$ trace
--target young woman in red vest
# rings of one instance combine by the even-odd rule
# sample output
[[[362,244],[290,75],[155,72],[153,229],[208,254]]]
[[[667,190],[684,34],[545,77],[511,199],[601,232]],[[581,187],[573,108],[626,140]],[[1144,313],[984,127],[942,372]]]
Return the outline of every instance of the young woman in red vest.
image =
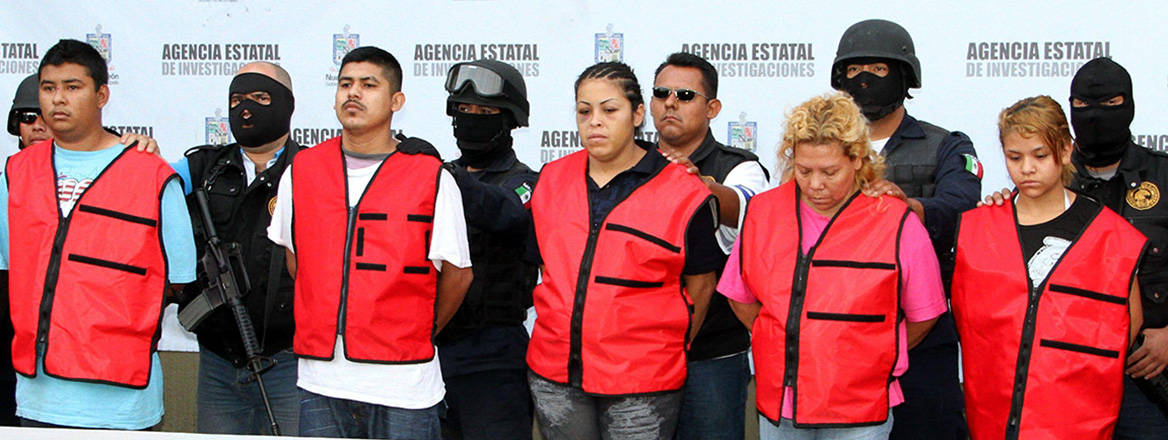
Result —
[[[883,161],[870,147],[866,120],[849,95],[841,92],[812,98],[794,109],[788,116],[779,157],[787,164],[784,184],[751,199],[740,234],[719,283],[718,292],[728,297],[739,318],[751,328],[761,439],[887,439],[892,425],[891,408],[904,400],[896,378],[908,369],[907,349],[921,341],[946,307],[937,258],[921,220],[900,200],[890,196],[870,197],[859,190],[882,175]]]
[[[635,141],[635,134],[644,121],[645,106],[638,82],[630,67],[620,63],[601,63],[585,69],[576,82],[576,118],[583,150],[545,165],[531,201],[535,235],[531,257],[542,263],[542,282],[533,293],[537,315],[528,351],[529,379],[542,434],[549,439],[671,439],[677,422],[683,384],[686,378],[685,345],[700,326],[714,286],[719,250],[713,234],[716,223],[716,201],[699,178],[665,159],[651,143]]]
[[[1131,224],[1096,201],[1063,188],[1071,179],[1072,140],[1062,107],[1047,95],[1022,99],[999,114],[999,132],[1009,174],[1018,189],[1002,206],[983,206],[963,214],[959,228],[952,292],[952,304],[961,341],[967,416],[973,439],[1110,439],[1121,407],[1125,353],[1142,320],[1135,271],[1146,240]]]

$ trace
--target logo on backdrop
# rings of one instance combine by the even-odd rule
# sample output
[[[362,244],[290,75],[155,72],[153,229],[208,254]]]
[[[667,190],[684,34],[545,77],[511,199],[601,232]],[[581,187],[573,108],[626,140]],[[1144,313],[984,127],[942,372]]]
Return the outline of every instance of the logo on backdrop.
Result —
[[[714,42],[710,43],[683,43],[680,51],[696,55],[708,60],[718,71],[720,77],[773,78],[788,77],[813,77],[815,73],[815,64],[814,47],[812,43],[806,42]]]
[[[161,75],[166,76],[232,76],[245,65],[255,61],[264,61],[278,64],[281,60],[279,43],[246,43],[228,42],[226,43],[163,43],[161,54]]]
[[[752,152],[756,151],[757,129],[757,121],[747,121],[747,116],[746,112],[740,112],[737,121],[730,121],[728,124],[728,146],[744,149]]]
[[[544,130],[541,132],[539,149],[541,163],[547,163],[571,154],[580,150],[583,146],[579,135],[579,131],[575,129],[568,130]],[[643,131],[635,136],[636,139],[653,143],[657,142],[659,138],[658,132],[652,131]]]
[[[1017,41],[981,42],[968,42],[965,56],[966,62],[966,77],[1017,77],[1021,78],[1042,77],[1072,77],[1083,64],[1095,58],[1111,56],[1111,41]]]
[[[107,63],[109,84],[113,85],[118,83],[119,76],[115,71],[115,67],[112,61],[112,37],[110,33],[103,33],[101,24],[97,24],[93,33],[86,33],[86,42],[96,49],[101,55]]]
[[[595,62],[618,62],[623,61],[623,52],[624,42],[623,33],[613,33],[614,24],[608,23],[605,33],[595,33]]]
[[[229,119],[223,116],[220,108],[215,109],[215,116],[205,118],[205,143],[211,145],[225,145],[233,142],[233,138],[230,133]]]
[[[339,70],[344,57],[350,51],[360,46],[360,34],[350,32],[351,27],[346,24],[340,34],[332,34],[332,53],[333,65],[325,76],[327,86],[336,86],[339,78]]]
[[[0,42],[0,74],[29,75],[37,72],[40,58],[37,43],[27,42]]]
[[[416,44],[413,59],[413,77],[445,77],[453,65],[457,63],[485,58],[504,62],[514,67],[525,77],[538,77],[540,72],[540,64],[539,45],[535,43],[469,43],[434,44]]]

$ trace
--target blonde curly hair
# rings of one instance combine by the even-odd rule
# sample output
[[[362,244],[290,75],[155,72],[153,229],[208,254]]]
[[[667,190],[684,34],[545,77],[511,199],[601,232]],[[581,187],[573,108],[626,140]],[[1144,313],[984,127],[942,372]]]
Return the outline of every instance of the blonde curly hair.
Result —
[[[885,167],[883,158],[870,147],[868,122],[849,94],[842,92],[834,92],[811,98],[791,110],[787,115],[785,127],[778,155],[779,162],[784,164],[783,182],[790,180],[793,174],[793,159],[795,146],[801,143],[823,144],[840,143],[844,154],[850,159],[860,159],[861,167],[855,174],[855,182],[858,187],[862,187],[881,178]]]

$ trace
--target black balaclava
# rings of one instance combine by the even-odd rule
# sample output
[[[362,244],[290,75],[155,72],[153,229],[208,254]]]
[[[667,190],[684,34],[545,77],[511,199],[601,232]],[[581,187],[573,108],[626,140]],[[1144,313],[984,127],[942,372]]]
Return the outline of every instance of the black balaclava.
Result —
[[[902,105],[907,93],[907,87],[903,70],[900,62],[896,60],[879,58],[859,58],[843,63],[845,69],[847,64],[869,64],[881,62],[888,64],[889,70],[887,76],[881,77],[866,71],[862,72],[852,78],[847,78],[845,73],[841,74],[840,83],[841,89],[849,93],[867,119],[874,122],[890,114]]]
[[[460,112],[455,110],[452,123],[454,135],[461,153],[460,163],[473,168],[485,168],[494,161],[510,152],[512,145],[511,128],[513,124],[511,116],[505,111],[497,114],[473,114]]]
[[[1086,107],[1077,108],[1072,105],[1070,110],[1072,124],[1076,137],[1077,150],[1081,156],[1085,165],[1095,167],[1104,167],[1118,162],[1123,156],[1131,142],[1130,125],[1134,117],[1134,107],[1131,78],[1127,71],[1117,63],[1107,58],[1098,58],[1083,65],[1072,79],[1070,97],[1087,103]],[[1117,96],[1123,96],[1123,104],[1116,106],[1105,106],[1101,103]]]
[[[229,96],[236,93],[245,95],[258,91],[268,92],[272,101],[266,106],[249,99],[243,99],[228,112],[232,135],[242,147],[258,147],[276,140],[290,131],[290,121],[294,108],[294,98],[290,90],[282,84],[263,74],[249,72],[235,76],[229,87]],[[245,121],[241,115],[245,109],[251,114],[246,123],[251,124],[252,128],[242,128]]]

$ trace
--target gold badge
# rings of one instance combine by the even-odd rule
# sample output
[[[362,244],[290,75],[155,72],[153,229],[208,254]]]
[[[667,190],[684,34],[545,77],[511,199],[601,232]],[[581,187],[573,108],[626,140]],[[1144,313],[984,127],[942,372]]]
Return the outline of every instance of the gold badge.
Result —
[[[1129,190],[1126,197],[1126,202],[1132,207],[1138,210],[1147,210],[1155,206],[1158,202],[1160,198],[1160,194],[1157,186],[1150,181],[1144,181],[1138,187]]]
[[[269,201],[267,205],[268,211],[269,211],[269,215],[274,215],[274,211],[276,206],[277,201],[277,197],[273,196]],[[1129,198],[1130,200],[1130,196],[1129,194]]]

